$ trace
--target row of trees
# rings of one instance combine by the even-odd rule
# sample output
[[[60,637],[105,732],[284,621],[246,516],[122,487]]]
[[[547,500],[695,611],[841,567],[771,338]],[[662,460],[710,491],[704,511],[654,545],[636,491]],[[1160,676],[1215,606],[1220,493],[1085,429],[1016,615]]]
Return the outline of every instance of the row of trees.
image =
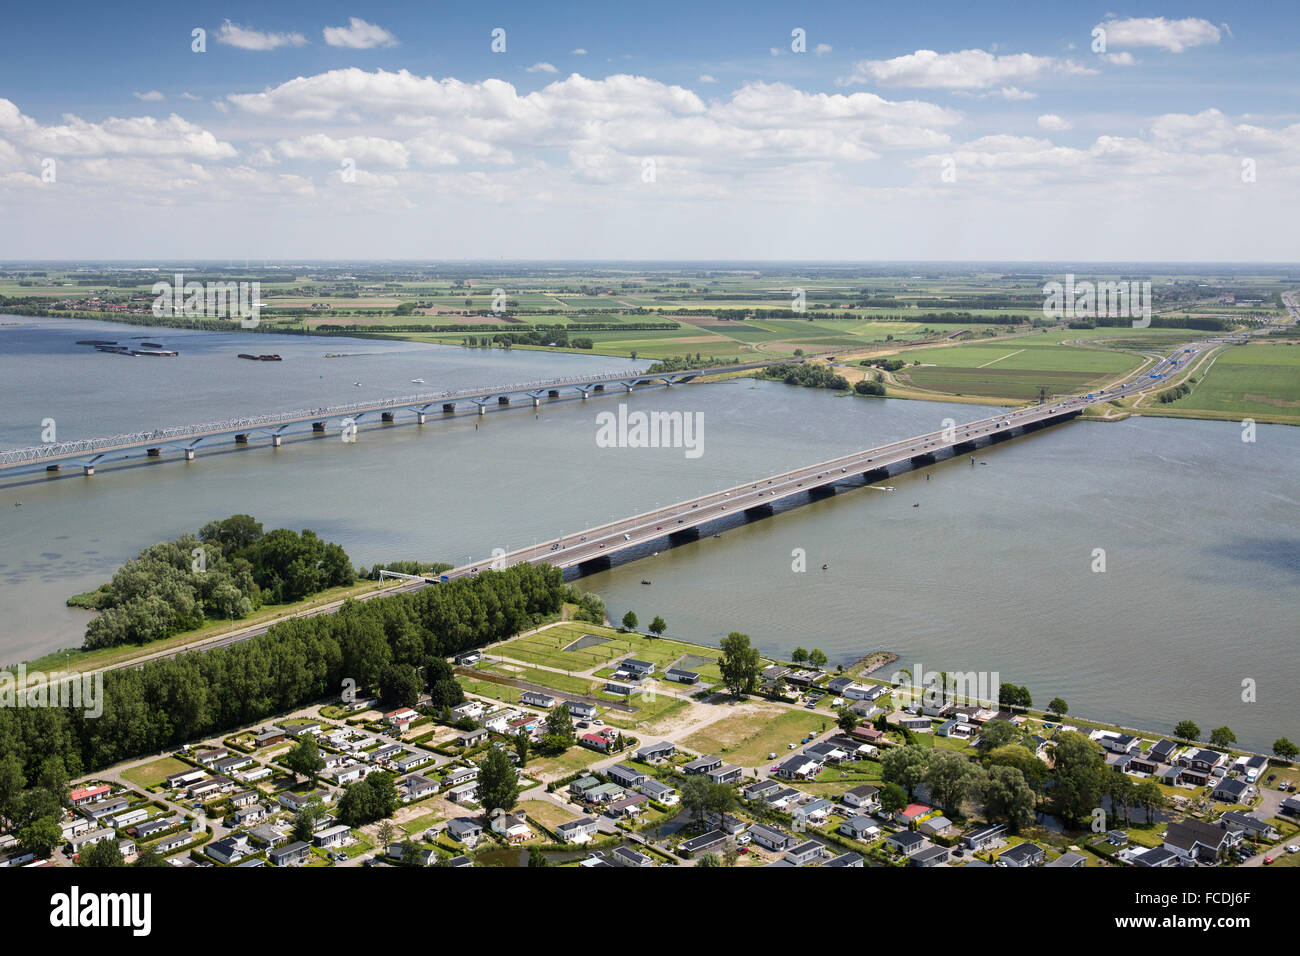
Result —
[[[38,822],[57,825],[68,780],[123,760],[170,749],[187,740],[216,736],[338,693],[352,680],[360,692],[377,686],[391,668],[420,668],[437,701],[458,700],[459,689],[443,657],[515,634],[558,614],[565,592],[560,571],[550,566],[517,565],[415,592],[345,604],[336,614],[282,621],[257,637],[226,647],[106,672],[104,678],[102,715],[95,719],[72,707],[0,708],[0,815],[8,826],[19,830]]]
[[[757,373],[760,378],[782,380],[787,384],[798,385],[803,387],[839,390],[849,390],[849,383],[844,377],[836,373],[828,366],[819,364],[797,363],[782,363],[764,368]]]

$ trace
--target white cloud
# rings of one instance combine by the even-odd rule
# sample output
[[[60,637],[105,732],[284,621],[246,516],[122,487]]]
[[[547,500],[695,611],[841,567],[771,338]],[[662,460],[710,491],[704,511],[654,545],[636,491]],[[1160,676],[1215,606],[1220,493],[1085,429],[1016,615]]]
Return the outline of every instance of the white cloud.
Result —
[[[1196,18],[1172,20],[1162,17],[1109,20],[1097,25],[1104,29],[1107,47],[1153,47],[1176,53],[1196,46],[1217,44],[1222,36],[1220,30],[1207,20]]]
[[[1048,56],[1038,56],[1026,53],[998,55],[978,49],[942,54],[929,50],[923,50],[886,60],[863,60],[854,65],[852,73],[842,83],[863,83],[872,81],[883,85],[954,89],[982,89],[1010,82],[1027,82],[1052,74],[1078,75],[1098,72],[1071,61]]]
[[[369,49],[377,47],[390,47],[397,44],[396,37],[386,29],[357,17],[349,17],[349,26],[324,27],[323,37],[327,45],[352,49]]]
[[[1037,98],[1037,94],[1030,91],[1026,91],[1014,86],[1000,88],[1002,89],[985,95],[999,97],[1009,101],[1027,101]]]
[[[1135,65],[1137,61],[1130,52],[1108,53],[1099,54],[1099,58],[1108,63],[1119,66],[1130,66]]]
[[[541,72],[549,73],[553,74],[558,72],[557,68],[548,62],[539,62],[526,68],[526,72],[532,73]]]
[[[698,82],[711,84],[717,82],[716,78],[709,74],[701,74],[698,78]]]
[[[276,153],[287,159],[339,162],[349,158],[358,164],[369,164],[401,169],[407,167],[410,153],[402,143],[381,137],[361,136],[337,138],[321,133],[316,133],[292,139],[283,139],[276,143]]]
[[[65,115],[63,125],[45,126],[21,113],[11,101],[0,98],[0,132],[12,141],[31,149],[59,156],[133,155],[138,156],[184,156],[197,159],[212,160],[233,158],[238,154],[231,144],[217,139],[212,133],[173,114],[165,120],[148,117],[110,118],[100,123],[90,123],[72,115]]]
[[[133,96],[137,99],[144,101],[153,102],[165,100],[164,94],[157,90],[152,90],[144,93],[134,91]]]
[[[214,38],[219,43],[250,51],[267,51],[286,46],[304,46],[307,42],[306,37],[299,33],[273,33],[249,29],[233,23],[227,19]]]
[[[187,92],[183,92],[179,95],[181,99],[191,101],[196,101],[200,99],[199,97],[191,93]]]
[[[577,48],[569,52],[572,55],[587,55],[588,51],[583,48]]]
[[[1042,129],[1049,131],[1064,131],[1072,128],[1072,124],[1057,114],[1044,114],[1037,117],[1037,125]]]
[[[818,43],[814,49],[814,54],[820,56],[832,52],[832,45],[824,43]]]

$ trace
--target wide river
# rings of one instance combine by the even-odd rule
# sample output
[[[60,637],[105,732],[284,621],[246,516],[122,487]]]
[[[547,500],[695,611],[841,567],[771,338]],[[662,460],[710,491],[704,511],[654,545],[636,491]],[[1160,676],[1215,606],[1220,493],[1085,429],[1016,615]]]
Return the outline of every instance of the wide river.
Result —
[[[884,648],[929,671],[987,671],[1029,687],[1037,704],[1061,695],[1081,715],[1163,731],[1185,717],[1207,729],[1228,724],[1246,747],[1267,751],[1279,735],[1300,739],[1298,588],[1300,584],[1300,429],[1260,425],[1255,443],[1244,443],[1236,423],[1135,419],[1114,425],[1074,422],[1011,442],[888,481],[894,492],[857,488],[588,576],[580,584],[604,596],[613,620],[633,608],[644,625],[658,613],[672,635],[710,643],[743,630],[766,652],[786,656],[794,646],[821,647],[835,663]],[[850,398],[773,383],[741,381],[547,402],[539,413],[523,407],[362,431],[354,444],[330,436],[200,451],[197,461],[101,468],[91,479],[74,469],[0,484],[0,660],[12,663],[79,643],[88,615],[62,606],[67,595],[92,588],[142,547],[235,512],[251,513],[269,527],[311,528],[344,546],[358,564],[412,557],[461,563],[712,490],[987,414],[974,406]],[[54,418],[60,440],[483,383],[507,383],[643,366],[616,359],[356,340],[213,334],[5,316],[0,323],[0,448],[38,444],[43,419]],[[631,409],[703,414],[703,451],[598,447],[596,415],[626,401]],[[160,341],[180,358],[123,358],[74,344],[84,338]],[[280,353],[280,364],[239,361],[243,351]],[[792,570],[801,548],[808,570]],[[1103,548],[1105,572],[1092,570]]]

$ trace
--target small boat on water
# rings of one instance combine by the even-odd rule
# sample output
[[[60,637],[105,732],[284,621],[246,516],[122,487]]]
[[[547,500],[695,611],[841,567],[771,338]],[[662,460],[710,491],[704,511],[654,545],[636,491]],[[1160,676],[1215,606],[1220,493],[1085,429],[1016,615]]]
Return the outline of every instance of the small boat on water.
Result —
[[[651,581],[649,580],[644,580],[644,578],[641,582],[642,585],[651,585]]]
[[[129,356],[134,355],[128,346],[114,345],[97,345],[96,350],[106,353]]]
[[[259,361],[282,361],[281,357],[277,354],[261,354],[239,353],[237,357],[243,359]]]
[[[82,345],[92,345],[96,346],[105,345],[116,345],[116,340],[108,340],[90,339],[88,340],[78,340],[75,344]]]
[[[150,342],[142,342],[141,345],[147,348],[153,348],[158,349],[163,347],[160,343]]]
[[[134,356],[167,357],[175,357],[179,355],[178,351],[159,349],[134,349],[129,353]]]
[[[411,384],[425,384],[425,380],[422,378],[416,378],[411,380]]]

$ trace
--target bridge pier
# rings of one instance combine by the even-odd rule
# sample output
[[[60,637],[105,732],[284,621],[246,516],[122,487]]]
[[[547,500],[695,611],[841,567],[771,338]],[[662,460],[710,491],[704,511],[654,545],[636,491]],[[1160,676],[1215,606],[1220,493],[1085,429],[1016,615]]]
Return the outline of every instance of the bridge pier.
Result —
[[[866,484],[872,484],[878,481],[885,480],[891,476],[887,468],[876,468],[863,473],[864,480]]]
[[[959,455],[966,454],[977,449],[977,443],[973,441],[962,441],[953,446],[954,455]]]
[[[697,540],[700,538],[700,532],[698,527],[695,526],[670,532],[669,537],[670,541],[676,543]]]
[[[454,413],[455,409],[455,403],[444,403],[442,406],[442,412],[445,414],[450,414]]]
[[[593,386],[593,391],[602,392],[605,390],[604,384],[597,384]]]
[[[326,422],[321,421],[311,423],[313,432],[322,433],[326,431]]]
[[[381,422],[386,423],[393,423],[395,419],[395,416],[393,412],[381,412]]]
[[[547,394],[549,398],[556,399],[560,398],[560,391],[557,389],[550,389]]]
[[[95,466],[92,464],[82,465],[83,469],[83,474],[88,477],[95,475]]]
[[[821,499],[835,496],[837,493],[833,485],[819,485],[809,488],[807,493],[811,499]]]
[[[193,461],[195,457],[195,450],[191,448],[184,449],[184,460],[189,461]]]
[[[415,412],[416,418],[416,423],[419,425],[424,425],[426,422],[426,413],[422,411]]]
[[[281,447],[282,443],[282,435],[278,433],[274,433],[271,437],[272,441],[272,447],[277,448]]]
[[[583,389],[581,392],[581,397],[583,401],[589,400],[590,396],[590,390]]]
[[[46,465],[45,470],[47,472],[59,472],[61,469],[61,465],[57,464]]]
[[[936,460],[935,456],[931,453],[924,453],[919,455],[914,456],[910,459],[912,466],[917,468],[935,464]]]
[[[160,448],[148,448],[146,452],[148,458],[153,458],[161,457],[162,451]]]
[[[503,395],[497,397],[497,401],[499,406],[506,406],[510,404],[509,396]]]
[[[747,520],[755,520],[771,516],[774,510],[772,504],[766,503],[746,508],[743,513]]]
[[[540,398],[534,395],[532,402],[534,408],[540,407]]]
[[[237,444],[249,444],[249,435],[246,433],[235,434],[234,439]]]

